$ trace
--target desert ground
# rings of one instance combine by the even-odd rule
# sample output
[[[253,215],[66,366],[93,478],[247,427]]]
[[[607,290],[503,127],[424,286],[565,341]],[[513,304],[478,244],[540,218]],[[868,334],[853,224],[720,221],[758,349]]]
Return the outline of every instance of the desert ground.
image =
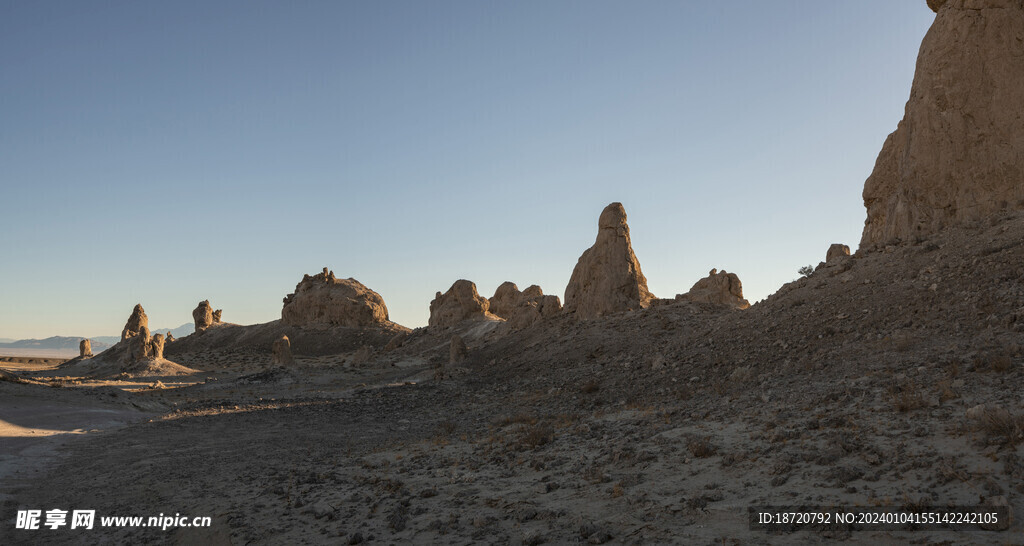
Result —
[[[902,246],[883,246],[823,265],[746,310],[682,300],[584,322],[558,315],[517,330],[498,320],[398,333],[401,343],[383,344],[364,329],[323,329],[325,339],[361,336],[370,343],[345,351],[308,342],[329,354],[303,356],[297,343],[293,366],[271,364],[270,343],[283,325],[214,325],[166,356],[197,372],[183,375],[75,376],[76,365],[2,363],[3,486],[6,515],[20,508],[88,508],[107,515],[183,514],[213,517],[211,528],[148,529],[140,528],[4,530],[10,543],[495,543],[611,543],[788,544],[843,540],[855,543],[1024,543],[1019,521],[1004,530],[860,530],[850,525],[806,526],[770,532],[748,527],[747,511],[750,506],[983,506],[1006,499],[1018,515],[1024,486],[1024,462],[1021,444],[1024,326],[1024,214],[1010,213]],[[252,339],[221,351],[196,348],[240,338],[233,330],[257,332]],[[451,336],[465,339],[466,357],[452,362]]]

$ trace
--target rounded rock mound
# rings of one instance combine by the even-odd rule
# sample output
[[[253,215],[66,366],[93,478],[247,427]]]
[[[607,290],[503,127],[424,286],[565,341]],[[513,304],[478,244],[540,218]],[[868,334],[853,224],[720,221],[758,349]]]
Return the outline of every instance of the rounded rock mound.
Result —
[[[287,325],[300,326],[319,324],[363,328],[389,323],[388,312],[383,298],[377,293],[353,278],[337,279],[332,271],[324,268],[323,272],[313,276],[305,275],[303,279],[296,287],[295,292],[285,297],[282,312],[282,322]]]

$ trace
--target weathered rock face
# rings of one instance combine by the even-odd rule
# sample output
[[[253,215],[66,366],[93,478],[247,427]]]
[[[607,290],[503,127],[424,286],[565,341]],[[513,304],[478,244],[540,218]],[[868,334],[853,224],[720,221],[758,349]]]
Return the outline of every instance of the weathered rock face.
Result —
[[[498,317],[489,312],[489,300],[479,295],[475,283],[467,280],[458,280],[444,294],[437,292],[435,297],[430,304],[430,316],[428,320],[428,327],[445,327],[454,325],[464,320],[499,320]]]
[[[553,295],[544,295],[539,286],[533,285],[521,292],[513,282],[504,282],[497,288],[494,295],[489,301],[491,313],[506,320],[516,328],[526,327],[544,318],[558,314],[562,308],[560,299]]]
[[[91,348],[91,340],[87,339],[80,340],[80,357],[89,357],[93,356]]]
[[[196,332],[200,332],[208,328],[214,324],[213,311],[208,299],[200,302],[197,307],[192,313],[194,320]]]
[[[303,279],[296,287],[295,292],[285,297],[282,312],[282,323],[297,326],[316,324],[327,324],[358,328],[369,327],[388,322],[388,313],[383,297],[354,279],[337,279],[332,271],[324,268],[323,272],[314,276],[304,275]]]
[[[676,295],[676,300],[682,300],[723,305],[740,309],[745,309],[750,306],[749,302],[743,298],[742,285],[737,275],[723,271],[719,272],[713,268],[706,277],[696,282],[687,294]]]
[[[222,310],[220,309],[216,309],[218,310],[213,311],[212,316],[213,322],[216,323],[221,323],[222,321]]]
[[[148,318],[141,304],[137,304],[134,308],[132,313],[127,322],[122,332],[121,340],[123,341],[131,337],[137,336],[144,327],[148,334]]]
[[[290,340],[286,335],[282,335],[281,337],[273,342],[272,349],[272,363],[282,365],[291,365],[295,363],[290,350]]]
[[[847,245],[835,243],[831,245],[828,249],[825,262],[828,263],[846,256],[850,256],[850,249]]]
[[[929,0],[928,5],[938,13],[921,46],[911,92],[902,122],[886,140],[862,194],[868,213],[860,245],[867,246],[897,238],[907,240],[936,231],[947,226],[972,221],[1003,209],[1024,209],[1024,39],[1024,0]]]
[[[631,245],[625,210],[620,203],[612,203],[605,208],[599,219],[599,230],[595,244],[582,254],[573,272],[565,292],[565,310],[584,320],[618,312],[647,308],[654,297],[647,288],[647,283]]]

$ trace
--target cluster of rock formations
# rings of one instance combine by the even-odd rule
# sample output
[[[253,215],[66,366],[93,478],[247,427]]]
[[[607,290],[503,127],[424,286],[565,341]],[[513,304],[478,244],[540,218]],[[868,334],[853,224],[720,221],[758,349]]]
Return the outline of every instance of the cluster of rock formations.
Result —
[[[292,294],[285,296],[282,311],[282,323],[294,326],[301,326],[317,324],[361,328],[384,324],[389,321],[388,311],[382,296],[354,279],[337,279],[332,271],[325,267],[322,272],[313,276],[305,275]]]
[[[141,304],[137,304],[134,308],[122,332],[121,337],[122,342],[131,337],[138,336],[144,328],[148,334],[148,318]]]
[[[1006,209],[1024,209],[1024,39],[1024,2],[1019,0],[928,0],[928,5],[938,14],[922,42],[910,95],[903,120],[886,140],[862,192],[867,215],[860,245],[864,247],[899,239],[906,241],[938,231],[944,227],[969,222]]]
[[[163,359],[163,354],[165,339],[161,333],[151,336],[148,326],[148,319],[141,305],[137,303],[122,332],[122,343],[128,347],[121,360],[127,363],[136,362],[148,359]]]
[[[475,283],[462,279],[456,281],[444,294],[437,292],[435,297],[430,304],[430,315],[428,321],[429,327],[442,328],[455,325],[466,320],[498,320],[500,318],[489,312],[490,300],[479,295]]]
[[[592,319],[615,313],[644,309],[656,303],[663,304],[673,300],[658,300],[650,291],[632,247],[626,213],[621,203],[612,203],[603,210],[598,221],[599,230],[595,243],[580,256],[565,292],[565,307],[557,296],[544,294],[539,286],[533,285],[522,291],[513,282],[507,281],[501,284],[490,299],[480,296],[474,283],[467,280],[456,281],[445,293],[438,292],[430,305],[429,328],[447,328],[469,320],[503,320],[516,329],[527,327],[547,318],[567,313],[578,319]],[[687,294],[677,296],[677,300],[704,302],[741,309],[749,307],[749,302],[743,298],[741,282],[735,274],[713,270],[708,277],[697,282]]]
[[[490,312],[508,322],[515,328],[525,328],[545,318],[556,315],[562,311],[562,306],[559,297],[554,295],[545,295],[539,285],[532,285],[521,293],[515,283],[508,281],[501,284],[489,300]]]
[[[743,309],[750,307],[749,303],[743,296],[742,286],[741,282],[736,274],[712,269],[707,277],[697,281],[686,294],[676,295],[676,301],[689,301],[714,304]]]
[[[575,314],[579,319],[591,319],[614,313],[641,309],[649,307],[654,297],[647,288],[647,282],[641,270],[640,265],[632,249],[626,214],[622,205],[616,202],[606,206],[599,218],[599,229],[595,244],[581,255],[565,290],[564,311]]]
[[[201,301],[192,313],[196,332],[201,332],[214,325],[221,322],[222,310],[219,309],[214,311],[211,306],[209,300]]]

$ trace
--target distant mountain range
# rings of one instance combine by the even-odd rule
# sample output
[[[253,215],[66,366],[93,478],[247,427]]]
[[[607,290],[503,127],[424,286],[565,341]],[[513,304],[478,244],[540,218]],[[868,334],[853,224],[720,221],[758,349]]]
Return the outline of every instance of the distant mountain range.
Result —
[[[73,350],[78,351],[80,341],[85,338],[79,337],[52,336],[54,337],[42,339],[29,339],[0,343],[0,348],[27,349],[64,350]],[[91,345],[94,353],[110,348],[110,344],[101,341],[93,340]]]
[[[14,340],[7,338],[0,338],[0,348],[25,349],[66,350],[78,351],[80,341],[86,337],[53,336],[45,339],[32,339]],[[120,336],[98,336],[90,338],[92,350],[95,355],[120,341]],[[152,333],[165,333],[170,332],[175,338],[184,337],[194,332],[194,323],[187,323],[175,328],[167,328],[151,329]]]

